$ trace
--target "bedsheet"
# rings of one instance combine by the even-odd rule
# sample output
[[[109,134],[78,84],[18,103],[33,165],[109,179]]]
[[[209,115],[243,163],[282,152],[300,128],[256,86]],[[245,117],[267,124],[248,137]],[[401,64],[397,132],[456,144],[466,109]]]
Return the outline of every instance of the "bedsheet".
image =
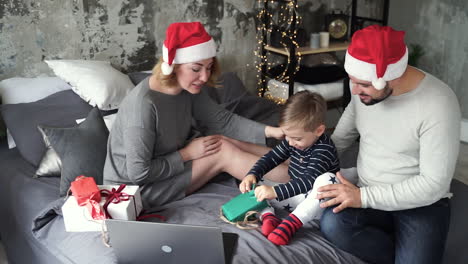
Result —
[[[3,145],[0,151],[0,166],[1,170],[0,185],[0,206],[2,213],[0,234],[4,242],[10,263],[117,263],[113,249],[103,246],[100,232],[69,233],[64,230],[64,225],[60,210],[63,199],[57,199],[59,182],[57,178],[47,178],[33,179],[34,167],[22,159],[19,153],[15,149],[9,150]],[[347,253],[337,249],[321,236],[317,222],[307,223],[296,235],[292,243],[287,246],[278,247],[269,242],[258,230],[242,230],[220,219],[219,214],[219,207],[239,193],[236,181],[227,175],[221,175],[194,194],[183,199],[152,210],[166,217],[168,223],[216,226],[221,227],[224,232],[233,232],[239,234],[238,244],[231,263],[362,263],[359,259]],[[288,214],[284,211],[279,214]]]
[[[64,231],[63,219],[58,209],[62,201],[58,198],[59,178],[33,179],[34,167],[24,160],[16,149],[8,150],[6,140],[0,143],[0,236],[7,252],[9,263],[116,263],[113,250],[103,246],[99,233],[68,233]],[[277,247],[268,242],[259,232],[254,230],[244,231],[224,222],[218,218],[217,209],[222,204],[239,193],[234,180],[225,176],[219,177],[195,194],[184,199],[170,204],[162,208],[154,208],[161,214],[165,215],[170,223],[195,224],[221,226],[224,232],[234,232],[240,235],[239,241],[232,263],[362,263],[357,258],[337,249],[321,237],[317,222],[309,223],[294,237],[294,241],[289,246]],[[451,190],[453,192],[451,224],[443,263],[458,264],[467,263],[468,253],[464,248],[468,242],[468,236],[466,203],[468,196],[468,186],[454,179]],[[342,162],[344,166],[354,166],[352,162]]]

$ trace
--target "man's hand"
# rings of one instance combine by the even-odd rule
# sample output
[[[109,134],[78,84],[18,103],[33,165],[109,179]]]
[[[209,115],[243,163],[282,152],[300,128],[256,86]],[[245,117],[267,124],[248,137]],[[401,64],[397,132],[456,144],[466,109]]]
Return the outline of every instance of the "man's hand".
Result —
[[[331,199],[320,204],[320,207],[323,208],[339,204],[338,206],[333,209],[333,213],[337,213],[348,207],[357,208],[361,208],[362,204],[360,194],[360,189],[356,186],[347,180],[342,176],[338,171],[336,175],[341,183],[339,184],[331,184],[323,186],[318,189],[317,199],[331,198]]]
[[[280,140],[282,140],[284,137],[284,133],[282,129],[278,127],[266,126],[265,129],[265,136],[268,138],[274,138]]]
[[[265,199],[269,200],[274,199],[277,197],[276,192],[275,192],[273,187],[272,186],[268,186],[262,185],[257,187],[256,187],[254,192],[256,197],[259,202],[264,200]]]
[[[251,190],[251,186],[257,182],[256,179],[255,175],[251,174],[250,174],[246,176],[245,176],[241,183],[239,184],[239,188],[242,193],[243,193],[247,192]]]

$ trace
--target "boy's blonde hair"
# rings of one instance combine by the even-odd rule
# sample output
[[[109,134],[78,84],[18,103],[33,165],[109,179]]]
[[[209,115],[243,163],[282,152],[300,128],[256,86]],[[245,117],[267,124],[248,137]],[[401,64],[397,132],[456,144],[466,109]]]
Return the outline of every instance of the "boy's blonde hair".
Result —
[[[162,57],[160,57],[157,64],[153,67],[152,72],[161,83],[162,86],[167,87],[172,87],[178,85],[177,82],[176,74],[175,73],[179,66],[180,68],[180,64],[174,64],[174,68],[171,74],[167,75],[163,75],[161,68],[162,63],[164,62]],[[219,76],[221,71],[219,63],[216,57],[213,57],[213,64],[211,70],[211,74],[206,84],[207,86],[216,87],[217,85],[217,80]]]
[[[327,110],[327,105],[325,100],[320,94],[308,91],[302,91],[295,94],[288,99],[285,104],[280,114],[280,118],[279,123],[280,126],[291,125],[300,127],[306,131],[312,132],[321,125],[324,124],[325,118],[325,114]]]

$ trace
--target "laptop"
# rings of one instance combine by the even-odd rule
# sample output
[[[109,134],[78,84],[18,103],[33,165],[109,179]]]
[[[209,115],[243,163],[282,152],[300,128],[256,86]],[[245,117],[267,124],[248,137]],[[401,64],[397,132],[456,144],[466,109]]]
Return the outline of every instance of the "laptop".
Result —
[[[118,263],[162,263],[167,264],[194,263],[219,264],[231,262],[238,235],[234,233],[223,233],[219,227],[214,227],[160,223],[106,219],[106,224],[109,237],[109,243],[113,248],[117,258]]]

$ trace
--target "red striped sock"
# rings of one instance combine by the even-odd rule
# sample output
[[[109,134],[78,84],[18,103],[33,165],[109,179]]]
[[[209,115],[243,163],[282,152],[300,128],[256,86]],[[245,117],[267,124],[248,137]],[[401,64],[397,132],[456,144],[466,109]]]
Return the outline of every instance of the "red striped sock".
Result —
[[[271,213],[266,213],[262,215],[262,234],[265,236],[267,236],[280,224],[281,220]]]
[[[277,245],[287,245],[291,239],[292,237],[303,224],[295,215],[291,214],[283,220],[279,226],[268,235],[268,240]]]

